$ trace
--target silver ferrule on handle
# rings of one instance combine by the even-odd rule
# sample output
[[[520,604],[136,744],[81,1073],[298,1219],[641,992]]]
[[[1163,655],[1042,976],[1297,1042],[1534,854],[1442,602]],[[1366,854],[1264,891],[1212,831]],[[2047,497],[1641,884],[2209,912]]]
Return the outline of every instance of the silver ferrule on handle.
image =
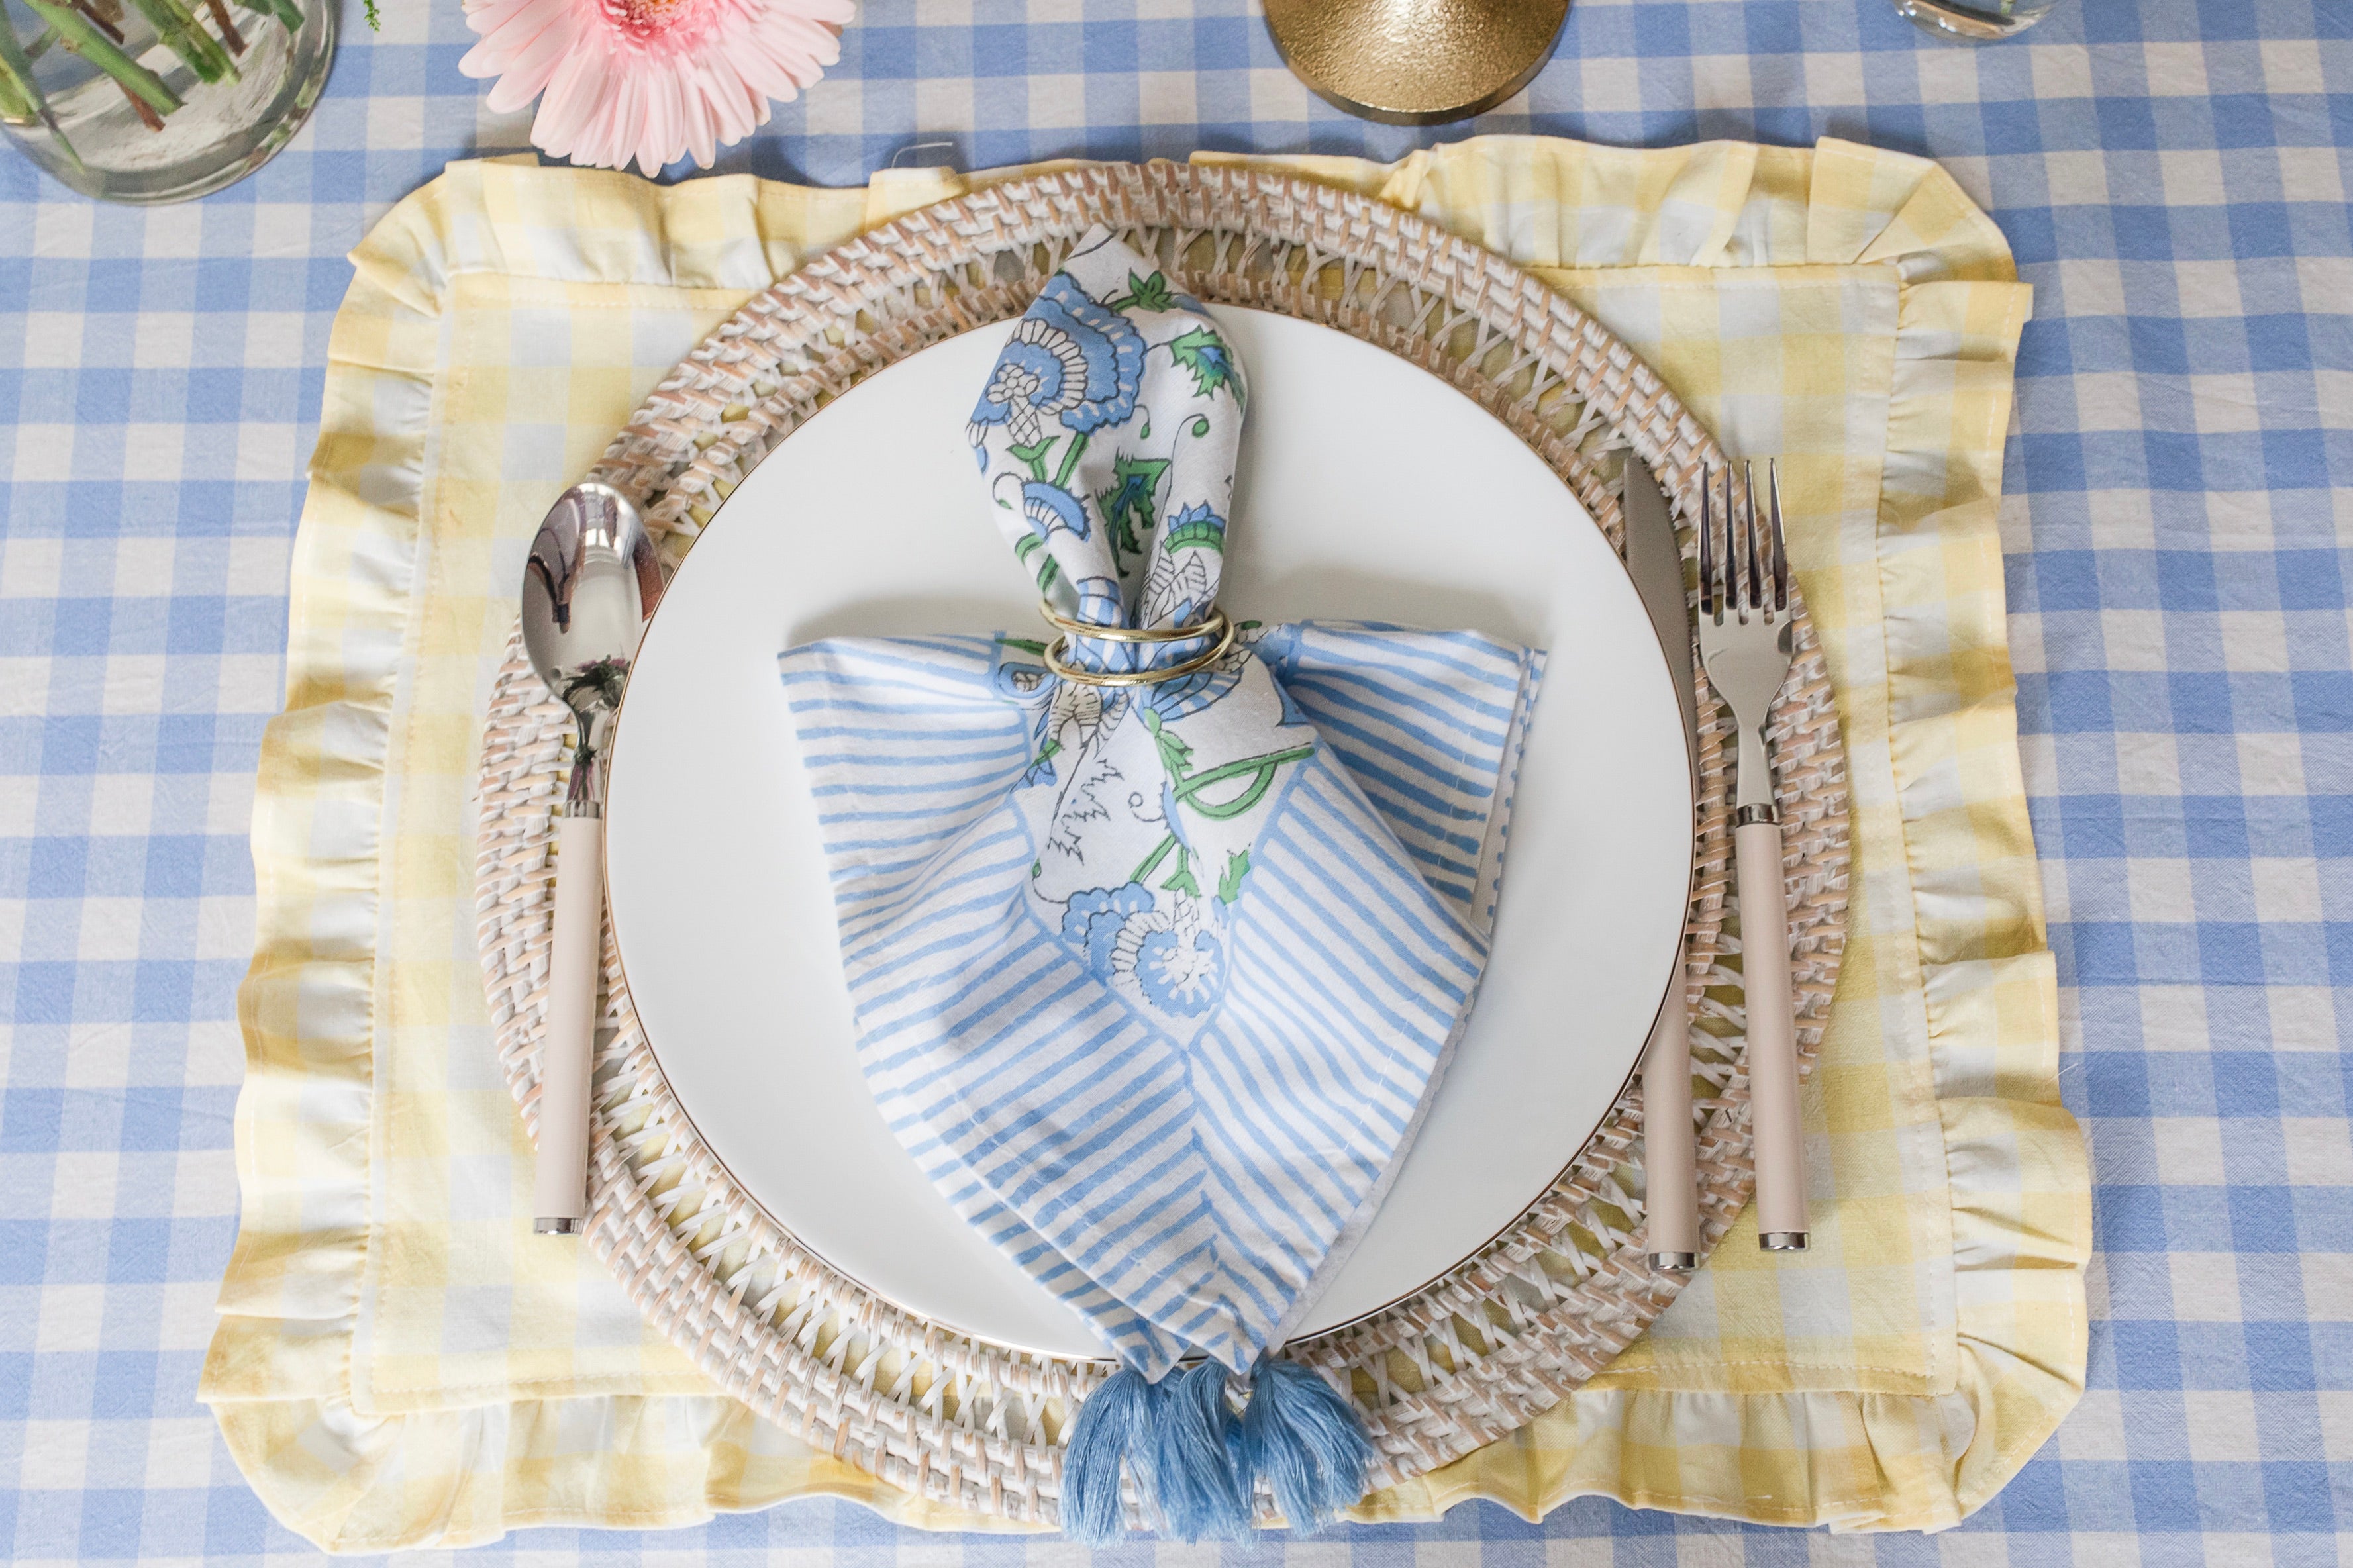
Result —
[[[578,817],[602,817],[604,806],[606,753],[612,717],[591,692],[574,708],[575,738],[563,809],[564,816]]]
[[[585,754],[575,761],[572,773],[572,784],[560,815],[566,818],[600,819],[604,816],[603,803],[594,791],[596,760],[592,754]]]

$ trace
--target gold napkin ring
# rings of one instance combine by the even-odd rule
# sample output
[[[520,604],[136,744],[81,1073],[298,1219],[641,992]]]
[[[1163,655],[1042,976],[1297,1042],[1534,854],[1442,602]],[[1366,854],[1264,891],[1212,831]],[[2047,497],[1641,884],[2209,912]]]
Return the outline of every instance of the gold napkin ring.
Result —
[[[1145,629],[1096,626],[1063,617],[1048,606],[1040,605],[1041,616],[1062,633],[1043,650],[1042,658],[1048,670],[1060,679],[1094,686],[1123,687],[1158,684],[1178,679],[1210,667],[1226,654],[1236,641],[1237,628],[1221,609],[1213,607],[1209,616],[1198,626],[1185,628]],[[1151,645],[1185,641],[1215,634],[1217,642],[1198,655],[1168,667],[1124,672],[1086,670],[1068,664],[1061,657],[1074,636],[1114,642]]]

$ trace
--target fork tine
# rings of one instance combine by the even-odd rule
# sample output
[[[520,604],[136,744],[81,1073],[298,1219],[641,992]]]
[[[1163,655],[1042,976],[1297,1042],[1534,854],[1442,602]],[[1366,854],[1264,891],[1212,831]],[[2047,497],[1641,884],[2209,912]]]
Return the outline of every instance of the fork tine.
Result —
[[[1720,612],[1736,617],[1738,607],[1738,583],[1731,468],[1728,459],[1719,474],[1719,506],[1723,532],[1719,563]]]
[[[1733,488],[1733,465],[1727,460],[1723,498],[1726,519],[1727,587],[1732,609],[1739,618],[1745,619],[1746,601],[1741,547],[1741,512],[1737,494]]]
[[[1722,518],[1723,536],[1720,542],[1720,568],[1727,615],[1736,616],[1741,603],[1740,565],[1738,552],[1735,479],[1728,458],[1719,476],[1719,511]]]
[[[1757,526],[1757,509],[1752,464],[1744,458],[1741,521],[1743,528],[1742,550],[1744,575],[1741,585],[1741,605],[1744,620],[1762,610],[1762,591]]]
[[[1788,577],[1782,502],[1778,476],[1778,458],[1768,461],[1768,487],[1770,494],[1769,530],[1773,566],[1774,610],[1785,615],[1788,607]]]
[[[1714,618],[1715,603],[1712,508],[1710,502],[1711,475],[1707,468],[1703,465],[1699,492],[1699,512],[1697,531],[1699,613]]]
[[[1722,569],[1726,613],[1736,619],[1740,606],[1736,513],[1734,507],[1731,466],[1728,459],[1720,476],[1719,499],[1724,528]]]

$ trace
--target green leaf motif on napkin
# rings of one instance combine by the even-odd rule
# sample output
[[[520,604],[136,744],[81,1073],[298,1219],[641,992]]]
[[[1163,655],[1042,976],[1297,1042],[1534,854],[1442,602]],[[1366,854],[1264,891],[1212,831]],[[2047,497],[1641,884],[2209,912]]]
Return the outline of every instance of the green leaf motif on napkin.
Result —
[[[1128,277],[1128,293],[1122,298],[1107,301],[1108,308],[1124,312],[1133,310],[1165,311],[1171,310],[1174,304],[1173,294],[1163,274],[1155,269],[1147,279],[1131,271]]]
[[[1221,338],[1206,328],[1195,328],[1170,341],[1168,346],[1175,362],[1191,374],[1199,395],[1208,398],[1222,388],[1232,392],[1240,402],[1239,387],[1233,377],[1233,362]]]
[[[1229,853],[1225,869],[1220,879],[1217,897],[1221,902],[1230,906],[1240,898],[1244,881],[1251,868],[1250,856],[1247,848]]]
[[[1028,445],[1016,445],[1009,447],[1011,455],[1028,466],[1034,479],[1040,482],[1046,481],[1045,460],[1060,439],[1060,436],[1050,436]]]
[[[1159,483],[1171,463],[1168,458],[1138,458],[1121,454],[1114,458],[1113,485],[1096,495],[1097,503],[1109,526],[1118,571],[1123,577],[1129,574],[1126,557],[1143,553],[1138,533],[1147,532],[1156,525],[1155,497]]]
[[[1014,546],[1017,560],[1032,567],[1037,585],[1041,594],[1047,592],[1060,577],[1060,564],[1058,559],[1045,552],[1043,538],[1031,534]]]
[[[1205,549],[1221,553],[1227,526],[1224,519],[1218,517],[1206,507],[1196,505],[1179,510],[1163,542],[1162,553],[1164,559],[1172,558],[1180,552],[1190,549]]]
[[[1142,710],[1142,721],[1155,737],[1161,760],[1174,780],[1181,783],[1187,776],[1192,755],[1192,748],[1183,738],[1162,724],[1158,713],[1147,707]]]

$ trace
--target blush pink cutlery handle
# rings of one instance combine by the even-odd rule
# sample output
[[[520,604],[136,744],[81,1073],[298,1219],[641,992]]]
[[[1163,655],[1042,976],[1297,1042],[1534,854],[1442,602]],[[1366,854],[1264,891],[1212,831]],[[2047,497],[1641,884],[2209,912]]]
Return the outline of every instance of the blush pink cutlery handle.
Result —
[[[1746,1025],[1746,1060],[1751,1089],[1759,1246],[1768,1250],[1803,1250],[1809,1230],[1781,835],[1778,820],[1744,823],[1736,833]]]
[[[602,930],[603,821],[599,818],[567,816],[558,819],[558,850],[546,1029],[542,1048],[534,1207],[535,1231],[565,1235],[580,1229],[587,1212],[586,1189],[590,1079]]]
[[[1700,1246],[1686,996],[1683,972],[1680,961],[1643,1064],[1645,1205],[1650,1230],[1646,1251],[1656,1268],[1681,1269],[1695,1267]]]

